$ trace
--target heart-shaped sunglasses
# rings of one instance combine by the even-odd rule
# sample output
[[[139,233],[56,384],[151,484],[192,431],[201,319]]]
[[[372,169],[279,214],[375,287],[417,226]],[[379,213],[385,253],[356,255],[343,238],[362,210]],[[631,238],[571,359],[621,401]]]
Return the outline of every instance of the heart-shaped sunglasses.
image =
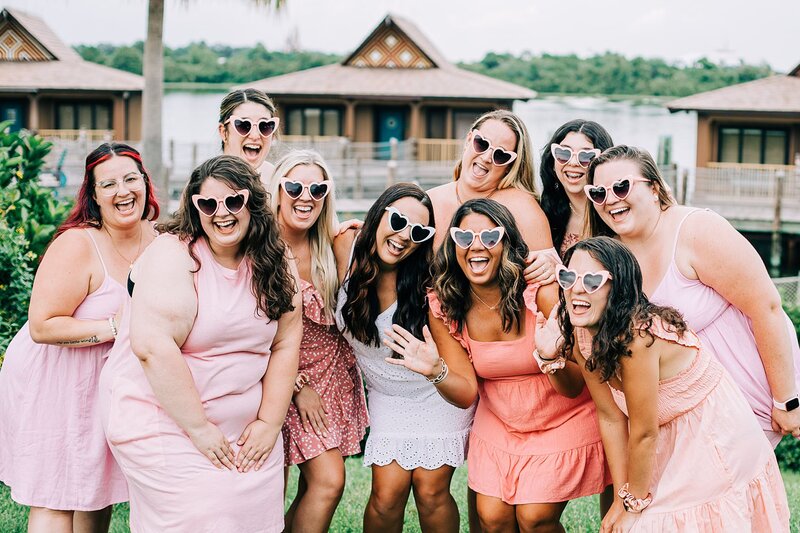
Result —
[[[575,157],[577,164],[584,168],[588,168],[592,160],[601,154],[600,149],[583,149],[576,152],[570,147],[560,145],[556,143],[552,143],[550,149],[555,161],[561,165],[566,165]]]
[[[410,227],[409,237],[413,242],[418,244],[426,241],[435,235],[435,228],[430,226],[426,226],[416,223],[411,223],[408,217],[392,206],[389,206],[384,209],[389,213],[388,220],[389,227],[394,234],[404,230],[406,227]]]
[[[315,201],[320,201],[324,199],[330,191],[333,185],[332,181],[313,182],[307,185],[301,182],[288,179],[284,177],[280,179],[280,184],[286,194],[293,199],[297,199],[302,196],[303,191],[307,189],[311,198]]]
[[[572,289],[580,279],[585,292],[590,294],[599,290],[609,279],[613,279],[609,271],[603,270],[596,272],[586,272],[582,274],[578,274],[575,270],[571,270],[561,264],[556,267],[556,280],[560,287],[565,291]]]
[[[463,249],[469,249],[474,243],[477,237],[486,249],[492,249],[500,243],[504,235],[504,228],[500,226],[491,229],[486,229],[476,233],[476,232],[455,227],[450,227],[450,234],[452,239],[456,245]]]
[[[500,147],[496,147],[491,144],[489,140],[482,136],[477,130],[472,130],[472,147],[476,154],[482,154],[488,151],[492,150],[492,163],[498,166],[505,166],[510,164],[517,158],[517,154],[515,152],[506,150]]]
[[[605,204],[608,199],[609,192],[619,200],[624,200],[630,193],[634,182],[645,182],[649,184],[650,180],[643,178],[635,178],[628,176],[615,181],[611,184],[610,188],[600,185],[588,185],[584,186],[584,190],[587,197],[595,204],[599,206]]]
[[[274,117],[269,119],[260,119],[256,121],[232,115],[223,124],[232,123],[236,133],[243,137],[247,136],[252,132],[253,127],[257,127],[259,133],[262,137],[269,138],[277,129],[280,121],[278,117]]]
[[[249,197],[249,190],[244,189],[220,198],[211,196],[205,197],[199,194],[194,194],[191,198],[193,203],[200,213],[208,217],[212,217],[218,212],[220,205],[224,205],[228,212],[234,215],[240,212],[246,204]]]

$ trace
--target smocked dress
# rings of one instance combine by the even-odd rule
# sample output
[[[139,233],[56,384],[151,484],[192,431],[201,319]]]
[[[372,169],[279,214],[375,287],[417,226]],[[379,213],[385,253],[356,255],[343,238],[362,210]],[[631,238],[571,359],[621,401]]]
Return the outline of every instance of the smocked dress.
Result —
[[[10,486],[12,499],[20,504],[59,510],[93,511],[127,500],[127,485],[106,443],[101,424],[98,403],[98,379],[111,343],[80,347],[71,347],[37,343],[32,340],[27,321],[8,346],[0,375],[0,481]],[[103,268],[104,278],[100,286],[85,298],[72,314],[73,318],[81,320],[106,320],[116,314],[127,299],[126,289],[109,275],[103,258],[90,231],[83,229],[92,241]]]
[[[283,441],[279,435],[272,451],[260,470],[244,472],[216,468],[206,456],[196,449],[187,435],[161,407],[130,344],[130,310],[126,309],[115,346],[101,375],[100,384],[103,422],[109,444],[128,481],[130,494],[130,526],[133,533],[169,532],[173,533],[280,532],[283,528]],[[239,452],[237,441],[247,425],[256,419],[262,398],[262,383],[270,358],[270,347],[277,330],[277,321],[256,316],[257,302],[251,291],[252,275],[248,259],[244,259],[237,270],[227,269],[216,262],[205,239],[201,236],[192,248],[202,264],[193,277],[198,305],[193,327],[181,348],[183,358],[191,373],[208,419],[220,429],[229,441],[235,454]],[[164,234],[156,239],[177,239],[174,235]]]
[[[530,284],[525,291],[525,336],[511,341],[484,342],[471,339],[465,322],[459,334],[456,324],[443,314],[440,301],[433,291],[427,292],[432,313],[444,321],[453,337],[467,350],[478,377],[478,403],[469,443],[468,484],[477,493],[498,498],[508,504],[555,503],[602,492],[611,481],[607,468],[594,405],[586,388],[575,400],[560,395],[541,371],[532,354],[535,347],[536,307],[535,299],[538,286]]]
[[[327,426],[327,437],[320,437],[314,432],[305,432],[295,402],[291,402],[283,428],[285,459],[286,466],[305,462],[331,449],[338,448],[343,457],[360,453],[360,442],[369,424],[363,386],[351,346],[338,330],[333,319],[325,316],[323,298],[312,284],[305,280],[301,280],[303,303],[303,336],[300,349],[299,370],[309,376],[309,383],[304,386],[314,388],[319,395],[326,410]]]
[[[720,363],[702,346],[699,338],[690,330],[680,338],[675,331],[667,330],[657,318],[650,330],[655,337],[696,349],[697,355],[689,366],[673,377],[660,381],[658,388],[658,437],[651,490],[652,502],[641,514],[625,513],[623,525],[636,532],[789,532],[789,512],[787,498],[775,456],[740,390]],[[615,403],[627,416],[627,407],[624,394],[609,384]]]
[[[687,213],[677,228],[670,263],[664,277],[650,298],[652,302],[680,310],[690,328],[695,331],[705,347],[716,356],[740,388],[763,430],[773,446],[777,446],[783,435],[771,430],[772,394],[759,353],[751,320],[715,290],[701,281],[686,278],[680,271],[674,259],[681,228],[686,218],[698,210]],[[800,348],[794,328],[789,318],[784,314],[791,344],[795,375],[795,382],[800,391]]]

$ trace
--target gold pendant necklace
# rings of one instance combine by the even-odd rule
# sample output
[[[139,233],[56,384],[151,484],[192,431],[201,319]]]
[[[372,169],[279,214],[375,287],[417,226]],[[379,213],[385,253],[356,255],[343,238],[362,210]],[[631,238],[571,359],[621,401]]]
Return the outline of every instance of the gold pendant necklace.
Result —
[[[129,259],[122,254],[116,246],[113,238],[105,225],[103,225],[103,229],[105,230],[109,237],[113,248],[118,255],[124,260],[129,263],[129,269],[132,268],[134,262],[140,255],[141,251],[143,232],[140,223],[139,225],[139,241],[136,254],[132,260]]]
[[[499,305],[502,301],[502,297],[500,298],[496,304],[489,306],[491,305],[487,304],[470,286],[470,290],[475,297],[485,306],[490,310],[495,310]]]

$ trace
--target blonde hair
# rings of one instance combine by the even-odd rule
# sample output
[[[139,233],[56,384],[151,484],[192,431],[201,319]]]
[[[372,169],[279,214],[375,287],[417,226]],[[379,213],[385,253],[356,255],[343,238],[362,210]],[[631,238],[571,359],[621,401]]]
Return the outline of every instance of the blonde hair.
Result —
[[[525,125],[518,115],[508,110],[494,110],[481,115],[471,126],[470,131],[477,129],[484,123],[490,120],[497,120],[509,127],[515,134],[517,141],[513,151],[517,152],[517,157],[499,183],[498,189],[513,187],[523,190],[532,194],[538,199],[535,182],[535,173],[530,138]],[[458,181],[462,170],[462,161],[460,158],[454,169],[453,180]]]
[[[323,200],[322,210],[316,222],[309,230],[309,239],[311,247],[311,263],[312,283],[322,297],[324,304],[324,311],[329,318],[333,316],[336,302],[336,294],[339,287],[335,257],[333,251],[333,242],[332,233],[338,222],[335,207],[334,191],[332,190]],[[268,191],[270,195],[270,206],[277,216],[280,209],[280,179],[286,176],[294,168],[301,165],[315,165],[322,171],[323,179],[327,181],[332,181],[330,171],[319,153],[312,150],[291,150],[278,160],[268,186]]]

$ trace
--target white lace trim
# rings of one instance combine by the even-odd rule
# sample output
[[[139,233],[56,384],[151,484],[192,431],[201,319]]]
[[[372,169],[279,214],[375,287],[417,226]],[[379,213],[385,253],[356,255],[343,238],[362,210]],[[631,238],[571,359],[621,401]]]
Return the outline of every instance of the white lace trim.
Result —
[[[455,467],[462,465],[466,459],[470,429],[468,428],[460,432],[441,435],[431,435],[415,437],[387,434],[381,435],[369,434],[364,453],[364,465],[369,466],[373,464],[383,466],[395,461],[405,470],[411,470],[420,467],[430,470],[436,469],[444,465]]]

